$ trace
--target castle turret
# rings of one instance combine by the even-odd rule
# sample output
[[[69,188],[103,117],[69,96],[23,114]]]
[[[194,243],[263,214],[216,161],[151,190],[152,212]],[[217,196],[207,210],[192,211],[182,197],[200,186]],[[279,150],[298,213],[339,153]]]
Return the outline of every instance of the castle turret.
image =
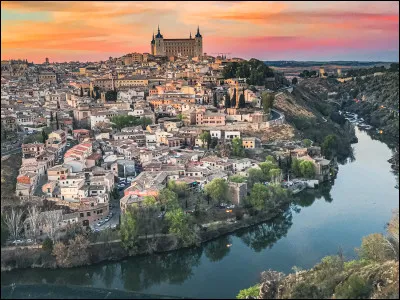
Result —
[[[154,50],[155,46],[154,48],[155,44],[154,30],[153,33],[151,43],[151,54],[154,55],[155,55],[155,48]]]
[[[158,32],[156,36],[155,35],[154,53],[153,55],[165,55],[164,42],[163,36],[160,32],[160,29],[158,25]]]
[[[201,36],[199,29],[199,25],[197,31],[197,32],[195,36],[195,56],[202,56],[203,52],[202,35]]]

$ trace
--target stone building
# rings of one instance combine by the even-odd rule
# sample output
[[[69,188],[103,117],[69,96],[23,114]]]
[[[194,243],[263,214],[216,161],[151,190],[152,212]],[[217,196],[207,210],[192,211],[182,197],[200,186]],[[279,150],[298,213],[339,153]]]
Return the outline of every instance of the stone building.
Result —
[[[192,34],[188,39],[180,38],[182,39],[164,39],[162,33],[161,35],[159,27],[158,32],[155,37],[153,33],[153,38],[151,42],[151,55],[168,56],[187,56],[192,57],[201,56],[203,53],[203,49],[202,36],[199,31],[199,26],[197,32],[194,38],[192,38]]]

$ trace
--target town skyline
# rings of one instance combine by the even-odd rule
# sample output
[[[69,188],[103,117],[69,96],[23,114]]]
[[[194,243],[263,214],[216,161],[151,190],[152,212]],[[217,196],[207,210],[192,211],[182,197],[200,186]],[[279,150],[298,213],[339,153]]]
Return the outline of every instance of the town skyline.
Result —
[[[176,38],[189,37],[199,26],[203,36],[204,52],[215,56],[219,52],[229,52],[233,56],[249,59],[253,57],[262,60],[295,60],[330,61],[334,60],[365,61],[398,61],[399,49],[399,3],[394,1],[380,2],[348,2],[339,5],[335,2],[312,3],[305,2],[168,2],[160,6],[150,2],[111,2],[106,1],[84,2],[47,2],[1,1],[2,29],[2,60],[22,58],[39,64],[48,56],[52,62],[77,61],[96,61],[107,60],[109,56],[117,57],[134,52],[150,52],[149,42],[158,25],[165,38]]]

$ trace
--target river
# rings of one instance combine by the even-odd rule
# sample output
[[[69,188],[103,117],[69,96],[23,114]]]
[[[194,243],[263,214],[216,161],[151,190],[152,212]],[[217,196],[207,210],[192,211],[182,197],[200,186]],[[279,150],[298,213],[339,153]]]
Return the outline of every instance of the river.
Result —
[[[300,193],[298,204],[283,216],[271,222],[241,231],[208,243],[199,248],[186,249],[164,254],[130,258],[119,262],[107,263],[80,268],[55,270],[40,269],[18,270],[1,274],[1,286],[13,283],[20,284],[52,284],[90,286],[96,288],[114,289],[153,294],[200,298],[233,298],[242,289],[258,283],[260,271],[271,269],[289,273],[293,266],[305,269],[311,267],[324,256],[336,254],[340,247],[347,258],[355,257],[354,248],[360,245],[362,237],[371,233],[384,232],[384,227],[391,217],[392,209],[398,208],[398,191],[395,187],[396,180],[387,161],[391,156],[391,150],[380,141],[373,140],[366,133],[356,129],[358,143],[353,145],[355,159],[339,166],[339,173],[333,184],[326,184],[315,191],[310,190]]]

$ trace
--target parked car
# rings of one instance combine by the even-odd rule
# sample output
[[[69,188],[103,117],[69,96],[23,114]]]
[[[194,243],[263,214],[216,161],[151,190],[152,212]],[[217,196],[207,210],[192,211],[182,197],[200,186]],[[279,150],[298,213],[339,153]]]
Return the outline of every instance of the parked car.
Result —
[[[96,224],[96,225],[100,227],[103,223],[100,221]]]
[[[27,238],[26,243],[32,243],[33,242],[32,239],[28,239]]]
[[[235,205],[233,204],[228,206],[227,205],[227,209],[231,209],[235,208]]]
[[[24,243],[22,242],[24,241],[17,239],[19,240],[15,240],[11,243],[15,245],[16,245]]]
[[[116,229],[117,227],[116,223],[115,225],[114,223],[112,226],[111,224],[111,229]]]
[[[108,222],[109,221],[109,217],[106,217],[104,220],[104,222]]]

